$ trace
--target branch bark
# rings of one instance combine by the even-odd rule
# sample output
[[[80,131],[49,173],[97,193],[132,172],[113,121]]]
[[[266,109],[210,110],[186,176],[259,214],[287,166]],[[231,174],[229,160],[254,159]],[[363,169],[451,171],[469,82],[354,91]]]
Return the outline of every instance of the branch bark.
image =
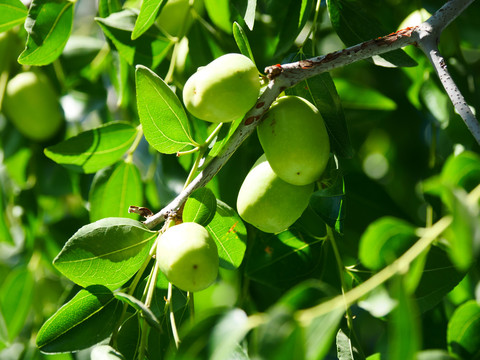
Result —
[[[480,129],[477,121],[455,84],[448,73],[444,60],[439,55],[438,50],[432,49],[432,41],[436,44],[443,29],[465,10],[474,0],[450,0],[425,22],[417,26],[411,27],[337,51],[321,56],[288,64],[269,66],[264,70],[269,80],[268,84],[255,105],[245,116],[242,123],[236,130],[225,146],[223,151],[209,163],[183,191],[169,204],[159,212],[145,220],[145,224],[150,228],[157,226],[167,217],[175,214],[194,190],[207,184],[218,172],[247,137],[253,132],[265,113],[278,96],[286,89],[295,85],[304,80],[328,71],[362,60],[410,45],[417,45],[424,50],[437,71],[455,107],[480,145]]]

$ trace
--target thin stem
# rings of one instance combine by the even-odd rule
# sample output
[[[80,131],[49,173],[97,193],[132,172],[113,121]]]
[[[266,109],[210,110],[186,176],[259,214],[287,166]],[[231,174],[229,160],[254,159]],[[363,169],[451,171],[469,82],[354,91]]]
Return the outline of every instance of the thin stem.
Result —
[[[134,152],[137,148],[143,136],[143,129],[141,125],[138,125],[136,129],[137,130],[137,134],[135,139],[134,140],[134,141],[126,153],[127,155],[126,161],[132,161],[133,154]]]
[[[421,238],[399,258],[391,264],[361,284],[346,293],[311,308],[299,311],[297,314],[297,319],[305,325],[307,325],[315,318],[345,306],[345,303],[351,305],[376,288],[397,274],[406,272],[413,261],[426,250],[437,237],[451,224],[452,220],[451,216],[444,216],[430,228],[424,230]]]
[[[177,350],[178,349],[180,342],[180,340],[177,329],[176,324],[173,308],[172,299],[173,286],[170,282],[168,285],[166,304],[168,307],[170,321],[172,332],[174,339]]]
[[[195,317],[195,312],[194,297],[194,293],[192,292],[188,292],[187,294],[188,304],[190,312],[190,317],[191,321],[193,321]]]

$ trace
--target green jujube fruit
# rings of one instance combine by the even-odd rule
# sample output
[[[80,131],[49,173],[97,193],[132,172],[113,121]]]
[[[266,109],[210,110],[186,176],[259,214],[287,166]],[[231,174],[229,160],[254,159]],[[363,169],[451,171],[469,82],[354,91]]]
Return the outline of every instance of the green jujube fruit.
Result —
[[[19,131],[27,138],[37,141],[44,141],[49,139],[55,135],[61,128],[63,121],[63,117],[58,98],[55,90],[47,77],[39,73],[30,71],[18,74],[8,82],[3,103],[3,108],[8,118]]]
[[[301,186],[293,185],[282,180],[274,173],[264,154],[257,161],[246,177],[239,191],[237,201],[237,210],[242,219],[263,231],[269,233],[278,233],[287,229],[300,217],[308,205],[310,197],[314,189],[314,183]]]
[[[215,123],[226,122],[230,122],[243,117],[247,112],[256,103],[259,93],[260,87],[260,83],[256,66],[249,58],[240,54],[232,53],[221,56],[204,67],[199,68],[186,82],[183,91],[183,100],[187,109],[191,114],[200,119]]]
[[[217,246],[208,231],[202,226],[193,222],[186,222],[181,224],[170,227],[161,235],[158,241],[156,256],[159,268],[169,281],[178,288],[185,291],[194,292],[200,291],[211,285],[216,279],[218,273],[219,261]]]
[[[319,179],[325,169],[329,158],[330,146],[328,135],[323,119],[317,108],[305,99],[295,96],[284,96],[274,102],[257,129],[259,139],[266,156],[274,172],[283,180],[294,185],[304,185],[314,182]]]

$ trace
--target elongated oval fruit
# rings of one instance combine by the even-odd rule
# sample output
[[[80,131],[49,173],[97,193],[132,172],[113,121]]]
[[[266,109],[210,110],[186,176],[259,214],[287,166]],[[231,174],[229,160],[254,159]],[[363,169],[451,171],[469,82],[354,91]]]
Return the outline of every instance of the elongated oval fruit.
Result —
[[[215,123],[226,122],[230,122],[235,120],[244,116],[247,112],[255,103],[258,97],[260,88],[260,83],[257,70],[255,64],[246,56],[239,54],[232,53],[221,56],[204,67],[202,67],[186,81],[183,91],[183,101],[188,111],[197,118]]]
[[[273,104],[260,125],[257,127],[259,139],[266,156],[272,168],[279,177],[289,183],[296,185],[306,185],[319,179],[323,172],[329,159],[330,145],[327,131],[322,117],[318,110],[309,102],[301,97],[293,96],[285,96],[280,98]]]
[[[203,290],[212,284],[215,280],[218,274],[219,260],[217,247],[213,239],[207,230],[202,226],[196,223],[190,222],[186,222],[167,229],[160,237],[157,246],[157,261],[159,268],[170,282],[182,290],[192,292]]]
[[[8,118],[19,131],[26,137],[36,141],[45,141],[52,137],[58,132],[62,125],[63,121],[63,117],[57,95],[52,85],[44,75],[34,72],[24,72],[17,75],[8,82],[3,103],[3,107]]]
[[[314,189],[314,183],[301,186],[293,185],[282,180],[274,173],[264,154],[257,161],[246,177],[240,189],[237,200],[237,210],[242,219],[263,231],[269,233],[278,233],[290,227],[302,214],[308,205],[310,197]]]

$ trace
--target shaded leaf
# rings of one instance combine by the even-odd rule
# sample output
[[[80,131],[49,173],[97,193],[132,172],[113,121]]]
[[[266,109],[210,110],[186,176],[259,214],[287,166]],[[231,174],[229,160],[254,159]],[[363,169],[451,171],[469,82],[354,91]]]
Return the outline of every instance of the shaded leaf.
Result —
[[[47,353],[71,352],[87,348],[98,343],[108,337],[113,330],[116,322],[122,311],[121,302],[115,299],[110,291],[102,286],[92,286],[88,288],[80,290],[69,302],[64,305],[44,323],[37,335],[36,343],[40,350]]]
[[[142,302],[136,298],[128,294],[121,292],[117,292],[113,295],[121,301],[131,306],[138,311],[142,313],[143,316],[150,326],[155,327],[158,331],[162,331],[161,326],[159,321],[153,312]]]
[[[207,229],[214,239],[218,249],[219,255],[220,266],[227,269],[236,269],[239,267],[243,260],[246,248],[246,242],[247,232],[242,220],[236,212],[230,207],[228,205],[217,199],[216,213],[211,221],[206,227]]]
[[[23,4],[20,0],[0,0],[0,33],[8,30],[14,27],[14,26],[22,24],[27,16],[28,12],[27,8]]]
[[[463,304],[455,310],[448,324],[447,333],[447,339],[449,352],[453,355],[465,360],[470,359],[477,359],[480,351],[480,306],[474,299]]]
[[[385,29],[373,14],[366,1],[352,0],[327,0],[327,5],[331,23],[333,28],[340,38],[347,46],[351,46],[366,41],[388,34],[392,32]],[[377,65],[388,66],[416,66],[417,62],[410,57],[401,49],[398,49],[379,56],[385,61],[376,61]]]
[[[159,152],[168,154],[175,153],[192,144],[188,119],[184,108],[175,94],[161,78],[148,68],[138,65],[136,71],[136,84],[138,112],[145,136],[148,142]]]
[[[19,56],[18,60],[19,64],[40,66],[49,64],[59,57],[65,46],[72,30],[74,11],[74,2],[66,0],[51,1],[41,0],[34,0],[30,7],[27,18],[25,22],[25,28],[28,34],[25,50]]]
[[[96,18],[97,22],[105,34],[112,42],[118,51],[121,57],[125,59],[129,65],[133,66],[139,64],[154,68],[158,66],[168,53],[174,43],[161,35],[159,30],[152,26],[139,38],[132,40],[132,33],[134,29],[137,16],[133,9],[125,9],[125,10],[113,13],[106,18]]]
[[[136,166],[132,163],[122,162],[113,167],[99,171],[95,176],[89,193],[90,213],[90,221],[93,222],[100,219],[108,217],[126,217],[138,219],[138,215],[129,213],[128,210],[130,205],[140,206],[143,202],[143,186],[140,173]]]
[[[154,231],[149,230],[143,223],[127,218],[106,218],[82,227],[69,239],[62,250],[54,260],[55,267],[72,281],[82,286],[86,286],[99,284],[111,289],[115,289],[130,279],[138,270],[142,264],[147,259],[150,248],[158,234]]]
[[[207,226],[215,215],[216,210],[217,206],[217,202],[215,196],[211,190],[207,188],[203,187],[196,190],[190,195],[185,204],[182,215],[184,222],[195,222],[203,226]]]
[[[416,241],[415,228],[405,221],[391,217],[383,217],[371,223],[361,237],[359,248],[359,257],[363,265],[373,270],[378,270],[392,262],[396,259]]]
[[[343,107],[351,109],[368,110],[376,110],[391,111],[396,109],[397,107],[396,103],[392,100],[374,89],[358,86],[340,78],[335,80],[335,85],[342,103]]]
[[[111,165],[118,161],[126,152],[133,143],[137,135],[137,130],[129,124],[124,122],[111,122],[97,128],[83,132],[60,143],[52,146],[47,147],[44,151],[45,155],[54,161],[70,169],[81,172],[92,173]]]

